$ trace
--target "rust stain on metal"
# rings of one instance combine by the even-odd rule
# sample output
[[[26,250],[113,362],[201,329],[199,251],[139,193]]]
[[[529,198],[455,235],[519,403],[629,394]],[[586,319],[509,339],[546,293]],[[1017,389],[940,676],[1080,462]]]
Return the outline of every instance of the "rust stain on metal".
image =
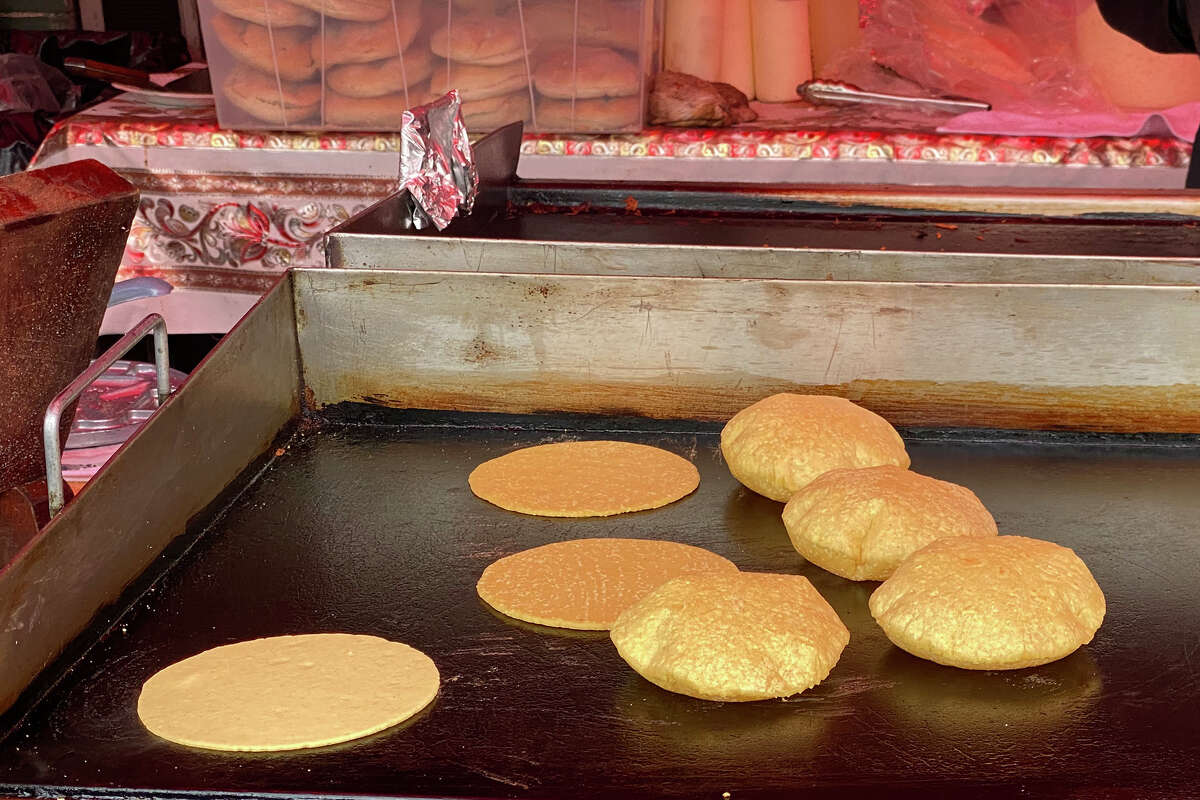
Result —
[[[561,292],[561,287],[553,284],[540,284],[535,286],[529,287],[526,291],[526,296],[531,297],[540,297],[548,299],[550,297]]]
[[[478,364],[496,360],[501,357],[500,353],[481,337],[477,337],[467,346],[464,358],[466,362]]]
[[[1143,387],[1027,387],[993,383],[940,383],[916,381],[860,381],[831,385],[802,385],[779,381],[745,382],[736,388],[629,383],[595,383],[550,378],[538,381],[472,383],[468,380],[397,387],[384,392],[373,386],[370,395],[349,391],[342,398],[395,407],[512,413],[548,412],[617,414],[666,419],[724,420],[748,404],[778,391],[841,395],[878,413],[902,427],[950,427],[1126,433],[1200,433],[1200,386],[1188,385]]]
[[[32,482],[44,475],[42,448],[42,416],[54,396],[88,365],[138,200],[137,191],[109,169],[91,160],[8,176],[0,186],[0,405],[5,411],[0,417],[0,490]],[[65,437],[75,410],[72,406],[63,417],[62,433]]]

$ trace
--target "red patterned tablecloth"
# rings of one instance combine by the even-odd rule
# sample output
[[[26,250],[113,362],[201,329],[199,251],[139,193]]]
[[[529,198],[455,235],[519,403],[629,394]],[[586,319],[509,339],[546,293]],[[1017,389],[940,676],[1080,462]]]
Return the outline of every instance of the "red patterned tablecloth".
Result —
[[[94,157],[118,170],[142,190],[142,197],[121,268],[121,276],[156,275],[181,288],[256,295],[266,290],[287,266],[323,266],[322,236],[326,230],[386,196],[396,184],[400,139],[397,134],[236,132],[219,128],[212,107],[163,109],[124,94],[62,122],[49,135],[35,158],[35,166]],[[523,144],[523,156],[567,177],[573,166],[605,163],[618,159],[641,179],[654,179],[644,164],[749,163],[765,168],[824,163],[851,170],[857,165],[1025,165],[1067,167],[1186,167],[1191,146],[1171,138],[1071,139],[936,134],[932,132],[843,130],[737,130],[652,130],[639,134],[603,136],[529,135]]]
[[[1186,167],[1192,147],[1188,143],[1166,138],[1111,138],[1069,139],[1046,137],[1015,137],[980,135],[844,130],[769,130],[707,129],[699,130],[652,130],[634,135],[575,137],[543,134],[526,136],[523,154],[546,156],[582,156],[729,159],[758,159],[850,161],[875,160],[909,162],[1126,167]]]

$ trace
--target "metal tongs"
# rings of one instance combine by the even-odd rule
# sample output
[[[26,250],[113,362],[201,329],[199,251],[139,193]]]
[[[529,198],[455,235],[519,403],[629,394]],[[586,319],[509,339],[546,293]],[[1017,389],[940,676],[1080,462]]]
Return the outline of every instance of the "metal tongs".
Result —
[[[797,92],[801,98],[808,102],[819,105],[875,105],[958,114],[976,111],[988,111],[992,108],[991,104],[981,101],[962,98],[928,97],[902,95],[868,91],[844,82],[829,80],[810,80],[797,86]]]

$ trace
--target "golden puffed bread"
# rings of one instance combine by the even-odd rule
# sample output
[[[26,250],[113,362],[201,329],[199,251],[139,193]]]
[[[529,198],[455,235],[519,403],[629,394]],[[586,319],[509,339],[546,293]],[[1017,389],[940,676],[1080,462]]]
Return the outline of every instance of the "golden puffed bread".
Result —
[[[484,601],[505,615],[536,624],[583,630],[602,630],[610,628],[621,613],[667,581],[683,575],[737,573],[737,567],[725,558],[700,548],[668,541],[613,538],[570,540],[537,547],[502,558],[487,566],[477,584],[477,592]]]
[[[957,536],[997,536],[998,530],[993,517],[970,489],[892,465],[865,468],[830,470],[795,493],[784,508],[782,518],[794,548],[809,561],[846,579],[883,581],[890,576],[905,558],[936,539]]]
[[[529,80],[524,59],[498,66],[486,66],[448,62],[434,73],[431,80],[431,88],[435,93],[444,94],[452,89],[458,89],[463,103],[508,95],[528,88]]]
[[[285,27],[298,26],[313,27],[318,24],[320,17],[316,12],[285,0],[213,0],[213,4],[216,9],[243,20],[262,25]]]
[[[480,14],[453,18],[450,26],[443,25],[431,35],[430,44],[432,51],[437,55],[460,63],[493,66],[521,60],[525,54],[524,43],[520,26],[515,17],[484,15]]]
[[[1065,657],[1092,639],[1103,619],[1106,610],[1104,595],[1086,566],[1072,550],[1050,542],[1017,536],[940,538],[912,555],[872,595],[869,602],[871,613],[892,642],[909,653],[944,665],[983,670],[1016,669],[1044,664]]]
[[[784,503],[798,490],[831,469],[892,465],[907,468],[910,462],[902,439],[892,426],[881,417],[845,399],[829,396],[782,393],[765,398],[737,413],[721,431],[721,450],[732,475],[750,490]]]
[[[327,72],[326,79],[328,87],[340,95],[350,98],[370,98],[396,93],[403,94],[406,83],[409,88],[410,100],[413,94],[413,88],[420,84],[427,86],[427,82],[434,70],[434,60],[428,50],[415,45],[404,50],[403,57],[397,56],[373,63],[345,64],[333,67]]]
[[[566,99],[587,99],[639,95],[641,88],[641,77],[637,65],[630,59],[610,48],[581,45],[577,47],[566,46],[553,48],[539,58],[534,71],[535,85],[539,92],[549,98]]]
[[[378,21],[393,17],[393,0],[293,0],[297,3],[336,19],[365,22]]]
[[[691,462],[673,453],[651,446],[619,441],[571,441],[523,448],[485,462],[472,471],[468,479],[470,487],[477,496],[502,508],[527,514],[558,517],[582,517],[605,516],[660,507],[690,494],[699,484],[699,473]]]
[[[314,38],[312,30],[307,28],[269,28],[219,13],[213,16],[211,24],[219,42],[237,61],[272,75],[277,74],[286,81],[303,81],[316,74],[318,67],[311,54],[311,43]]]
[[[235,65],[222,85],[222,93],[233,105],[260,121],[279,126],[288,126],[311,121],[317,116],[321,97],[321,89],[318,83],[296,83],[278,80],[274,77],[242,65]]]
[[[327,22],[324,37],[315,37],[312,42],[312,57],[317,64],[324,63],[328,65],[367,63],[395,57],[412,44],[420,27],[418,8],[420,0],[399,0],[401,12],[394,20],[390,17],[382,22]]]
[[[152,733],[174,742],[200,748],[235,751],[273,751],[317,747],[364,737],[395,725],[413,716],[433,700],[441,683],[437,667],[428,656],[407,645],[372,636],[345,634],[313,634],[250,640],[211,649],[164,668],[145,682],[137,703],[138,717]]]
[[[659,587],[619,617],[609,634],[622,658],[644,678],[667,690],[706,700],[750,701],[789,696],[816,686],[829,674],[849,640],[849,632],[830,606],[804,576],[760,573],[679,577]]]
[[[538,127],[542,130],[552,131],[601,133],[640,128],[642,104],[638,96],[575,101],[540,98],[536,106]]]

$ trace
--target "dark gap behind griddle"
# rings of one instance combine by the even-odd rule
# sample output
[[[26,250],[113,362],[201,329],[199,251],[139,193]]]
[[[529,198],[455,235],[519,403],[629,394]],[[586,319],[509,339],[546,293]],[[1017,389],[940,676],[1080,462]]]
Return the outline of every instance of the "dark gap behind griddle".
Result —
[[[74,664],[0,747],[0,791],[16,795],[114,797],[420,796],[425,797],[720,797],[843,797],[882,791],[899,798],[952,793],[974,796],[1186,796],[1200,761],[1200,638],[1199,539],[1193,534],[1200,509],[1200,445],[1195,437],[1098,437],[977,431],[914,431],[909,439],[914,469],[971,486],[996,514],[1003,532],[1040,536],[1072,546],[1086,559],[1109,597],[1109,616],[1093,644],[1053,665],[1007,673],[970,673],[922,662],[890,647],[865,610],[872,584],[853,584],[808,565],[791,549],[779,519],[780,505],[739,488],[719,458],[717,424],[604,417],[475,415],[344,406],[329,409],[267,452],[121,600],[128,614],[98,619],[58,666]],[[709,547],[747,568],[807,575],[852,628],[851,645],[824,684],[791,700],[748,704],[707,703],[658,690],[627,669],[602,633],[569,633],[522,625],[491,612],[473,593],[478,572],[495,557],[551,540],[593,535],[671,538]],[[158,740],[139,726],[134,709],[139,686],[155,670],[202,649],[242,638],[322,630],[373,633],[405,641],[430,653],[444,673],[441,696],[411,724],[353,743],[297,753],[225,754],[193,750]],[[662,446],[692,458],[702,475],[698,492],[664,509],[602,520],[550,520],[505,513],[472,496],[464,479],[474,464],[517,447],[570,437],[598,438],[604,435]]]
[[[456,219],[442,233],[431,231],[414,235],[521,241],[785,248],[941,253],[1194,259],[1200,247],[1200,222],[1187,217],[1104,214],[1064,217],[971,213],[835,204],[788,197],[787,193],[742,186],[739,190],[708,191],[685,185],[623,185],[617,188],[596,184],[548,181],[519,183],[509,188],[504,203],[483,203],[473,214]],[[344,230],[351,233],[360,229],[352,224]]]

